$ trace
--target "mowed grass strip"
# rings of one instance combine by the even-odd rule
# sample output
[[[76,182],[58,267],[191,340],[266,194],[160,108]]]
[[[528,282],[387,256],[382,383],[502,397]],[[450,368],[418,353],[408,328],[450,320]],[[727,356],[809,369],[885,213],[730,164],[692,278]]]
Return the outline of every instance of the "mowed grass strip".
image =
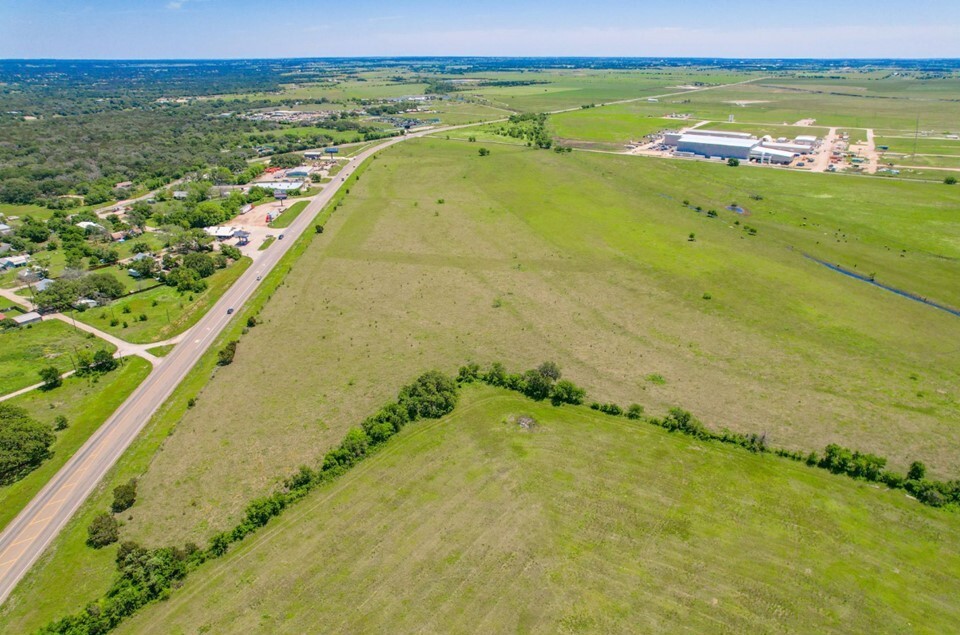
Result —
[[[79,351],[94,352],[102,348],[112,352],[116,350],[115,346],[76,329],[61,320],[50,318],[40,322],[0,333],[0,396],[41,382],[38,372],[43,368],[54,366],[62,373],[75,369],[76,355]]]
[[[139,357],[126,357],[118,370],[96,377],[72,377],[65,379],[63,385],[51,391],[33,391],[5,402],[28,410],[35,419],[53,426],[55,417],[65,416],[69,427],[56,433],[57,438],[51,449],[54,455],[24,478],[10,485],[0,488],[0,529],[6,526],[77,450],[114,412],[150,372],[151,364]]]
[[[614,144],[625,144],[631,141],[640,141],[647,135],[666,130],[676,130],[682,127],[691,125],[696,122],[673,120],[657,116],[649,116],[632,112],[624,104],[605,107],[584,109],[550,116],[549,123],[551,133],[562,141],[576,140]]]
[[[258,632],[531,633],[582,632],[797,632],[840,633],[949,632],[960,619],[960,608],[952,599],[958,592],[960,517],[924,507],[897,492],[857,483],[782,459],[699,442],[580,407],[556,408],[488,388],[471,388],[451,416],[410,426],[383,450],[329,487],[318,490],[228,555],[199,569],[167,601],[149,606],[118,630],[122,633]],[[535,421],[529,430],[516,424],[519,416]]]
[[[105,307],[99,307],[76,313],[76,318],[99,329],[133,343],[148,343],[162,341],[183,332],[195,324],[249,266],[252,261],[248,258],[243,258],[224,269],[218,270],[207,279],[208,288],[198,293],[181,293],[174,288],[164,285],[118,300]]]
[[[269,227],[274,228],[284,228],[289,227],[292,222],[296,219],[303,210],[308,205],[309,201],[300,201],[293,204],[288,208],[277,218],[268,224]]]

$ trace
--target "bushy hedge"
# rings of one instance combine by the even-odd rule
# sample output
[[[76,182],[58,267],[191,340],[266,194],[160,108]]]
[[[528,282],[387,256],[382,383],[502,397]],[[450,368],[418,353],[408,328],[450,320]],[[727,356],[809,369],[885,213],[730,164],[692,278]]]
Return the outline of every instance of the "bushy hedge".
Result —
[[[718,432],[711,431],[688,412],[679,408],[673,408],[663,418],[647,418],[648,422],[673,432],[679,432],[698,439],[736,445],[755,453],[769,453],[857,479],[884,484],[893,489],[903,489],[924,504],[936,507],[960,505],[960,480],[938,481],[925,478],[925,466],[919,462],[913,462],[906,476],[885,469],[888,460],[883,457],[846,448],[836,444],[827,445],[821,457],[815,451],[808,454],[781,448],[772,448],[768,445],[764,434],[746,434],[722,430]],[[642,407],[635,404],[625,413],[617,404],[602,404],[594,402],[590,408],[615,416],[623,414],[633,419],[642,419]]]
[[[333,480],[374,452],[407,424],[422,418],[439,418],[451,412],[458,401],[458,384],[480,382],[517,391],[536,399],[551,399],[554,405],[583,402],[586,392],[571,382],[562,380],[559,367],[549,362],[520,374],[509,372],[497,361],[485,373],[475,362],[460,367],[456,380],[436,371],[427,372],[402,389],[396,399],[362,422],[361,426],[350,430],[339,445],[325,454],[317,468],[304,465],[283,481],[283,487],[269,496],[257,498],[247,506],[242,520],[233,529],[213,535],[206,550],[189,543],[184,548],[170,547],[148,550],[132,542],[121,543],[117,557],[118,575],[107,594],[81,612],[49,624],[39,632],[46,634],[87,635],[106,633],[145,604],[168,596],[172,587],[186,576],[189,571],[209,559],[223,556],[231,546],[257,530],[320,484]],[[648,423],[702,440],[733,444],[757,453],[772,453],[855,478],[884,483],[890,487],[904,489],[926,504],[936,506],[960,503],[960,481],[940,482],[925,479],[925,466],[914,462],[906,477],[885,470],[886,459],[834,445],[828,445],[823,456],[769,448],[764,435],[734,433],[729,431],[712,432],[690,413],[674,407],[663,418],[645,418]],[[117,540],[117,523],[113,516],[105,513],[97,517],[90,528],[90,537],[106,545]],[[643,406],[634,403],[625,410],[616,404],[593,402],[591,408],[615,416],[643,419]]]
[[[429,371],[402,388],[397,400],[388,404],[358,427],[350,430],[338,447],[328,452],[317,469],[305,465],[285,480],[282,488],[269,496],[257,498],[247,506],[243,518],[233,529],[213,535],[205,551],[189,543],[185,548],[170,547],[148,550],[128,541],[120,545],[117,557],[118,575],[107,594],[81,612],[49,624],[39,632],[47,634],[90,635],[105,633],[114,628],[125,618],[149,602],[167,597],[173,584],[186,576],[190,569],[209,559],[224,555],[231,545],[257,530],[320,484],[333,480],[372,453],[405,425],[421,418],[439,418],[449,413],[457,404],[458,384],[454,379],[436,371]],[[118,540],[117,520],[107,512],[95,518],[89,529],[91,546],[103,546]]]

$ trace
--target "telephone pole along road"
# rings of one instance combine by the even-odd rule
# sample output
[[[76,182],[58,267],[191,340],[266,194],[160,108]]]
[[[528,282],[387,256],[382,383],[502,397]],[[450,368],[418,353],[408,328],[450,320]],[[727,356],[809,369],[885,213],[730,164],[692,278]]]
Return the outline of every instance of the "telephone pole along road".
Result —
[[[226,314],[228,308],[241,307],[253,294],[259,284],[259,278],[266,276],[314,220],[317,214],[332,198],[357,167],[376,152],[407,139],[434,133],[439,130],[424,131],[392,138],[353,157],[340,172],[341,180],[330,183],[284,231],[285,239],[274,243],[224,294],[221,298],[196,325],[184,333],[180,342],[119,408],[82,446],[0,535],[0,605],[4,602],[18,583],[157,411],[234,316]]]

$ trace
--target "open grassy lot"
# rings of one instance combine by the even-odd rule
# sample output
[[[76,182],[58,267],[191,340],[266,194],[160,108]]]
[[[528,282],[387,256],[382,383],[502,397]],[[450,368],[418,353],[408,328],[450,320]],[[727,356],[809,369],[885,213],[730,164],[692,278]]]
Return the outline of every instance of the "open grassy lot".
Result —
[[[562,154],[499,144],[488,157],[478,157],[475,145],[436,139],[405,142],[382,154],[371,166],[259,315],[260,324],[241,339],[234,364],[221,368],[155,455],[143,450],[122,462],[117,471],[140,475],[139,497],[122,534],[150,545],[204,539],[234,522],[248,500],[270,491],[293,466],[312,461],[420,370],[501,359],[518,369],[552,358],[596,399],[643,403],[654,412],[679,403],[713,426],[766,434],[771,443],[810,451],[833,441],[888,456],[897,470],[920,457],[937,477],[954,478],[958,469],[958,350],[942,345],[960,336],[958,318],[849,278],[801,257],[804,251],[941,301],[960,305],[953,267],[960,254],[960,237],[952,220],[960,190],[936,185],[582,153]],[[0,619],[1,625],[37,625],[104,592],[112,576],[112,556],[82,546],[91,507],[38,566]],[[714,219],[682,206],[683,200],[720,211]],[[741,217],[722,208],[735,200],[750,214]],[[69,597],[45,591],[66,585],[78,590]]]
[[[0,529],[6,526],[87,439],[116,409],[150,372],[151,364],[139,357],[128,357],[119,369],[95,378],[70,377],[64,380],[63,385],[49,392],[34,391],[4,402],[25,408],[38,420],[52,425],[55,417],[61,415],[67,418],[69,426],[66,430],[57,432],[57,439],[51,449],[54,455],[24,478],[8,486],[0,487]]]
[[[887,97],[930,100],[955,99],[960,98],[960,78],[955,74],[949,76],[921,79],[911,73],[901,73],[895,76],[855,73],[836,78],[819,77],[815,78],[805,77],[788,77],[775,79],[777,84],[807,90],[827,93],[859,95],[870,97]]]
[[[519,74],[484,74],[490,79],[517,79],[539,83],[517,86],[483,86],[463,91],[466,93],[481,96],[492,105],[525,112],[542,112],[579,107],[586,104],[595,104],[684,91],[677,87],[698,82],[708,85],[726,84],[750,79],[751,74],[702,72],[679,69],[621,70],[557,70],[535,71]]]
[[[960,521],[955,514],[923,508],[900,493],[870,487],[780,459],[691,441],[653,428],[571,407],[559,409],[488,389],[472,389],[451,417],[410,427],[379,454],[330,487],[320,489],[226,557],[199,570],[165,602],[152,605],[118,630],[123,633],[267,632],[276,633],[331,632],[460,633],[653,632],[947,633],[960,619],[957,605]],[[538,427],[528,432],[510,420],[519,415],[534,417]]]
[[[234,363],[221,370],[141,481],[142,504],[129,530],[148,543],[171,535],[193,540],[231,522],[245,500],[272,486],[279,468],[307,460],[386,398],[416,368],[453,368],[467,358],[529,366],[551,356],[601,400],[639,401],[656,410],[680,403],[714,426],[767,434],[773,442],[808,451],[835,441],[885,455],[900,469],[917,457],[947,479],[957,472],[960,434],[945,422],[958,420],[957,350],[941,344],[960,330],[958,318],[844,276],[802,257],[804,251],[944,302],[960,304],[952,268],[960,243],[949,222],[959,191],[940,185],[729,168],[709,164],[587,154],[564,155],[499,145],[490,157],[478,158],[474,145],[433,140],[404,143],[378,158],[260,316],[263,323],[242,340]],[[714,220],[680,205],[684,197],[722,214]],[[749,208],[742,218],[722,208],[733,200]],[[663,384],[646,380],[651,373],[664,376]]]
[[[269,227],[274,228],[287,228],[296,219],[303,210],[308,205],[309,201],[299,201],[290,206],[287,210],[276,219],[268,224]]]
[[[78,349],[93,352],[100,349],[116,350],[116,346],[78,330],[58,319],[48,319],[38,323],[0,333],[0,396],[40,382],[39,370],[53,365],[62,373],[75,369],[75,356]]]
[[[165,340],[178,334],[195,324],[246,269],[251,262],[249,258],[244,258],[224,269],[216,271],[207,281],[209,287],[201,293],[179,293],[175,288],[164,285],[118,300],[107,306],[76,313],[77,319],[125,340],[135,343],[147,343]],[[143,321],[140,316],[147,316]]]
[[[447,100],[430,102],[427,106],[432,112],[412,116],[428,119],[436,117],[440,119],[443,124],[450,125],[456,125],[498,119],[509,115],[512,111],[470,101],[464,101],[456,98]]]
[[[876,145],[887,145],[890,152],[912,154],[916,148],[916,154],[948,155],[953,156],[960,156],[960,141],[955,140],[921,137],[916,139],[909,137],[875,137]]]
[[[738,122],[754,123],[793,123],[802,119],[813,118],[818,126],[861,127],[893,129],[903,131],[913,131],[919,114],[921,129],[950,130],[957,126],[956,118],[957,107],[955,101],[904,98],[900,99],[873,99],[861,96],[839,95],[806,91],[782,85],[778,78],[762,80],[749,84],[721,88],[662,99],[660,105],[676,111],[690,113],[694,118],[726,121],[728,115],[733,114]]]
[[[914,155],[905,155],[885,154],[882,162],[891,162],[898,164],[925,167],[960,168],[960,156],[952,156]]]
[[[631,112],[622,104],[608,107],[585,109],[554,115],[549,118],[550,131],[552,135],[562,140],[588,141],[622,145],[628,142],[641,140],[644,136],[664,130],[674,130],[691,123],[657,117],[653,117]]]

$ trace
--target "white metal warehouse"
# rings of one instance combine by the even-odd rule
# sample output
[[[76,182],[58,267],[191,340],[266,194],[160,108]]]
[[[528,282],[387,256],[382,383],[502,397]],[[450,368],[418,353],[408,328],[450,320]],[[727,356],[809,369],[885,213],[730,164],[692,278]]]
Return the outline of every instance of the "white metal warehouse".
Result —
[[[787,151],[762,146],[758,146],[750,150],[749,157],[751,160],[755,160],[761,163],[778,164],[788,164],[794,159],[794,153]]]
[[[731,138],[718,136],[697,135],[683,134],[677,142],[677,152],[687,152],[709,157],[748,159],[750,151],[761,142],[756,139]]]

